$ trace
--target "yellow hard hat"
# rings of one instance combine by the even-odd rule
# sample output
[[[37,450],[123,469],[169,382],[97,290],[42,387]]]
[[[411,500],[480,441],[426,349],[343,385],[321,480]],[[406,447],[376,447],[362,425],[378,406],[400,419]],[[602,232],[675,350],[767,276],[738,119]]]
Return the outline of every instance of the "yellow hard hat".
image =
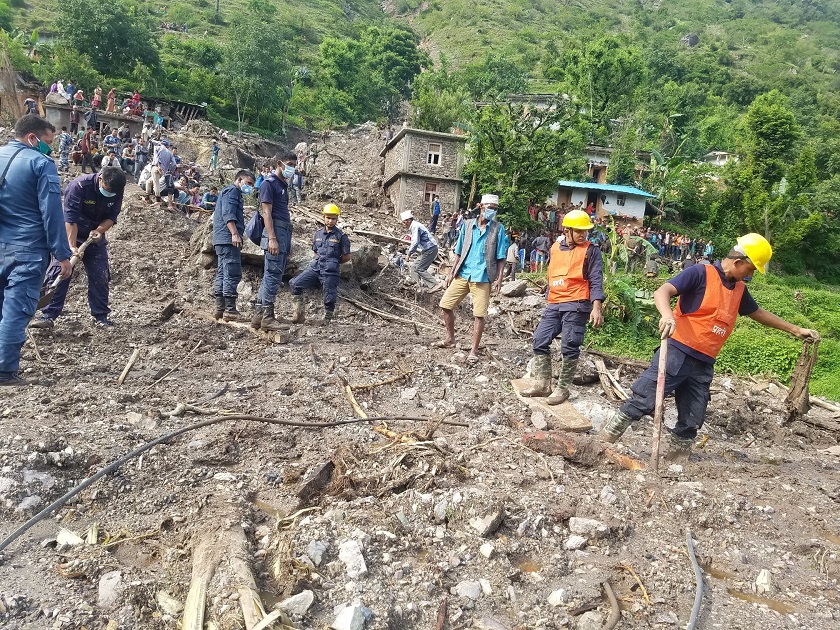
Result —
[[[333,204],[328,204],[323,207],[322,214],[330,216],[334,216],[336,217],[340,216],[340,210],[337,205]]]
[[[588,230],[594,227],[588,214],[581,210],[573,210],[564,215],[562,226],[574,229],[584,230]]]
[[[756,233],[750,233],[737,238],[737,248],[741,250],[750,260],[759,272],[765,273],[765,268],[772,256],[772,247],[765,237]]]

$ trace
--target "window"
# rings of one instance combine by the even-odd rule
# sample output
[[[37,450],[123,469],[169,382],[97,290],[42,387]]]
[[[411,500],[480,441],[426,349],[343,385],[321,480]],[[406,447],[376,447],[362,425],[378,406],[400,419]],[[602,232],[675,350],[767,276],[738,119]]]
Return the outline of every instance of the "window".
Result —
[[[437,194],[438,184],[430,182],[426,182],[424,186],[424,201],[427,203],[431,203],[433,196]]]
[[[618,206],[625,206],[626,195],[617,195],[616,202]]]
[[[428,149],[427,160],[427,164],[436,166],[440,165],[441,155],[441,144],[437,143],[430,143]]]

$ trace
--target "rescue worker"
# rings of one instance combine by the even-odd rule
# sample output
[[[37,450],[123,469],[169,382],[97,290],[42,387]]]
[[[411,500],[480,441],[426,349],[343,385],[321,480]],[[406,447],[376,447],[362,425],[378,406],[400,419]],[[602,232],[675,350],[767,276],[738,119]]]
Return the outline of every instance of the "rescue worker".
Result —
[[[427,270],[437,257],[439,249],[437,240],[427,228],[414,218],[411,210],[401,212],[400,218],[405,228],[409,230],[411,241],[405,259],[406,264],[415,251],[421,252],[419,258],[409,269],[409,275],[412,281],[417,284],[418,290],[429,289],[430,293],[438,290],[444,286]]]
[[[559,404],[567,400],[570,394],[569,388],[577,370],[580,352],[588,321],[596,328],[603,324],[602,305],[605,298],[603,287],[603,263],[599,247],[588,240],[588,232],[594,227],[588,214],[581,210],[572,210],[565,215],[562,223],[566,237],[564,243],[555,242],[551,247],[547,273],[548,287],[547,305],[533,336],[534,361],[533,365],[534,385],[521,393],[525,396],[548,396],[547,403],[551,405]],[[557,336],[561,336],[561,349],[562,361],[556,388],[551,392],[553,375],[550,345]]]
[[[213,243],[217,258],[217,272],[214,283],[215,310],[214,317],[226,321],[243,321],[243,315],[236,309],[237,288],[242,276],[241,251],[245,226],[244,215],[244,202],[243,195],[250,195],[254,189],[255,176],[250,170],[244,169],[236,173],[234,183],[223,188],[214,205],[213,222]]]
[[[109,319],[109,294],[110,268],[105,234],[116,222],[121,209],[126,181],[125,173],[118,167],[107,167],[99,173],[80,175],[67,185],[64,197],[64,217],[67,239],[74,251],[91,236],[92,242],[85,251],[82,259],[88,280],[88,303],[96,325],[108,329],[114,325]],[[68,278],[59,284],[47,306],[42,309],[41,316],[30,324],[31,328],[52,329],[56,318],[62,313],[71,279]],[[50,285],[59,274],[59,265],[53,263],[47,273],[47,281]]]
[[[326,204],[323,209],[324,226],[314,234],[312,247],[315,257],[310,266],[291,280],[290,285],[293,298],[293,323],[302,324],[305,319],[304,290],[321,286],[323,290],[324,310],[323,320],[328,323],[333,320],[337,296],[337,288],[340,280],[339,269],[341,264],[351,260],[349,238],[336,225],[341,210],[334,204]]]
[[[500,292],[508,241],[504,226],[495,220],[498,210],[498,195],[483,195],[478,206],[480,213],[477,219],[470,219],[462,225],[454,251],[456,257],[444,284],[447,288],[440,300],[446,331],[446,338],[432,345],[439,348],[450,348],[455,346],[454,326],[455,320],[454,310],[469,293],[472,297],[474,324],[472,346],[466,362],[473,365],[479,361],[478,353],[490,300],[491,284],[495,287],[496,294]]]
[[[25,115],[16,122],[13,139],[0,149],[0,172],[3,176],[0,185],[0,297],[0,386],[27,385],[27,381],[18,375],[21,349],[26,337],[26,326],[37,309],[38,295],[51,254],[58,262],[61,278],[68,278],[71,272],[71,251],[62,225],[60,180],[53,160],[48,157],[56,128],[38,115]]]
[[[297,158],[295,152],[288,152],[277,156],[275,163],[275,170],[266,177],[259,187],[260,213],[263,217],[264,225],[260,246],[264,251],[264,274],[259,290],[251,323],[251,328],[273,331],[281,330],[283,326],[275,317],[275,300],[281,286],[289,253],[291,248],[292,230],[289,209],[289,186],[288,181],[294,174]]]
[[[820,339],[817,331],[799,327],[759,307],[744,284],[757,270],[763,274],[772,254],[772,246],[762,235],[751,233],[739,238],[726,257],[709,265],[694,265],[683,271],[656,290],[654,297],[656,307],[660,314],[659,328],[661,339],[669,345],[665,381],[665,395],[674,391],[678,416],[676,425],[669,435],[669,448],[666,458],[670,461],[687,461],[695,438],[704,421],[715,360],[734,327],[738,315],[744,315],[766,326],[787,332],[801,339]],[[633,422],[654,411],[659,351],[657,349],[650,366],[632,386],[633,398],[622,405],[599,433],[600,439],[615,443]],[[678,299],[675,310],[671,311],[670,300],[677,295]]]

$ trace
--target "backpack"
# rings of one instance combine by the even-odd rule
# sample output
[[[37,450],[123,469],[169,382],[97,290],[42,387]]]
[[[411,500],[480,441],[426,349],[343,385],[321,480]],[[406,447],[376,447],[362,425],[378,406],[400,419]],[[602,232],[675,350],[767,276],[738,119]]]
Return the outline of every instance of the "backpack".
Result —
[[[249,221],[245,228],[244,233],[247,238],[256,245],[260,245],[263,231],[265,227],[264,220],[258,208]]]

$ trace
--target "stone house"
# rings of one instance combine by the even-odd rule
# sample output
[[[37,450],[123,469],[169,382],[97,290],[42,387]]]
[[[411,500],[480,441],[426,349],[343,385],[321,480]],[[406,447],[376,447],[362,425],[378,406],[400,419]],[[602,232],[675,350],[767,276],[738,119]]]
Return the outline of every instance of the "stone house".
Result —
[[[383,186],[398,215],[403,211],[410,210],[421,220],[429,217],[430,204],[435,194],[440,198],[441,214],[454,212],[459,207],[462,184],[463,154],[466,138],[455,134],[435,132],[403,127],[385,146],[379,155],[384,158],[383,175]]]

